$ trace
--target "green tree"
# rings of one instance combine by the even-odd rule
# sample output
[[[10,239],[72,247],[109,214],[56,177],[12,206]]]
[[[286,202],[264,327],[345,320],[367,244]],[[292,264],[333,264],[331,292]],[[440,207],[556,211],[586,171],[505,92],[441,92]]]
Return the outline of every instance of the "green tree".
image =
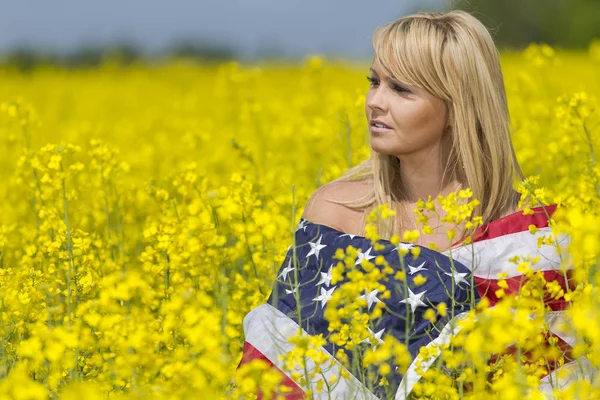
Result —
[[[484,23],[492,34],[499,48],[522,48],[533,42],[544,42],[554,47],[573,48],[586,48],[592,39],[600,37],[600,1],[595,0],[453,0],[446,10],[460,9],[470,12]]]

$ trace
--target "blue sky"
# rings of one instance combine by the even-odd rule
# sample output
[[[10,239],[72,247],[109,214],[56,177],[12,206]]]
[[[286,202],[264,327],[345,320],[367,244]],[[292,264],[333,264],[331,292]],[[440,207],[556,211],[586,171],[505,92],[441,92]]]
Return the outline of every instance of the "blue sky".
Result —
[[[21,45],[57,52],[70,51],[84,44],[104,44],[126,39],[140,44],[146,52],[159,52],[178,39],[200,39],[228,45],[243,57],[251,57],[265,50],[275,49],[288,56],[299,56],[309,53],[319,53],[361,58],[371,55],[371,35],[377,26],[417,10],[437,9],[445,0],[201,0],[174,0],[166,1],[144,0],[107,0],[103,1],[67,0],[0,0],[0,53]]]

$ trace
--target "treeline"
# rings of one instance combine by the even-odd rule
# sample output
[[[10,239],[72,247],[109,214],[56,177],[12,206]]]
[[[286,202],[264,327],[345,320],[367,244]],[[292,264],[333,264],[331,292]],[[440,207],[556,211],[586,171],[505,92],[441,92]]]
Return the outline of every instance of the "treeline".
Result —
[[[182,58],[198,60],[206,63],[227,61],[239,58],[236,51],[226,46],[188,40],[178,42],[161,52],[151,54],[143,51],[141,47],[135,43],[125,42],[105,46],[95,45],[89,45],[80,47],[74,51],[62,54],[48,52],[26,47],[16,48],[0,55],[0,65],[12,67],[22,71],[28,71],[43,66],[59,66],[69,68],[93,68],[107,62],[126,66],[134,63],[155,61],[163,59]]]
[[[586,48],[593,38],[600,39],[600,0],[500,0],[496,1],[484,0],[452,0],[451,4],[447,9],[462,9],[471,13],[483,22],[491,32],[499,48],[521,49],[531,43],[545,43],[553,47],[579,49]]]
[[[462,9],[471,13],[483,22],[491,33],[500,50],[521,50],[531,43],[546,43],[553,47],[577,49],[587,48],[592,39],[600,39],[600,0],[447,0],[441,5],[432,6],[432,11],[447,11],[453,9]],[[122,65],[127,65],[137,62],[151,62],[157,60],[171,58],[187,58],[201,61],[205,63],[226,61],[241,58],[236,50],[228,46],[206,41],[189,39],[177,42],[161,53],[148,54],[137,44],[124,42],[107,46],[85,46],[66,54],[49,53],[39,49],[27,48],[18,48],[0,55],[0,65],[6,65],[25,71],[44,65],[56,65],[69,68],[93,68],[108,61]],[[284,57],[279,50],[273,49],[265,54],[256,55],[255,58],[267,57],[272,58]],[[417,5],[413,12],[424,10],[423,6]]]

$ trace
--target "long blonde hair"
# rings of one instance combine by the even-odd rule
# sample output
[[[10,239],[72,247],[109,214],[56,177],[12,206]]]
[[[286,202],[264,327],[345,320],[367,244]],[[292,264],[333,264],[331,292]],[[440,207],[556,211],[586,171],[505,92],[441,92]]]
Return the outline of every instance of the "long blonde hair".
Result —
[[[421,87],[444,101],[449,109],[449,126],[452,131],[450,147],[440,154],[440,166],[445,164],[443,184],[455,178],[463,188],[469,187],[480,204],[475,210],[475,215],[482,215],[484,224],[501,217],[517,207],[519,195],[512,185],[523,178],[523,173],[518,163],[510,137],[511,126],[504,83],[497,50],[488,31],[480,21],[465,11],[455,10],[445,13],[421,12],[403,17],[377,28],[373,37],[374,56],[391,76],[403,82]],[[367,209],[360,224],[365,228],[365,215],[380,204],[385,204],[398,211],[398,218],[379,222],[379,235],[385,238],[402,232],[408,214],[406,192],[400,179],[400,163],[397,157],[371,151],[371,157],[347,171],[333,182],[371,178],[373,183],[371,191],[360,199],[349,201],[332,201],[356,209]],[[474,229],[464,231],[464,235],[474,234]]]

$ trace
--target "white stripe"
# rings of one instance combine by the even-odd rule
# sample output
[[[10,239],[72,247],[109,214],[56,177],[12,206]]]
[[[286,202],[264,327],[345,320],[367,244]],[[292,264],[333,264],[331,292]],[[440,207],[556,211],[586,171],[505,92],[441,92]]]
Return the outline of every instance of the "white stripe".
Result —
[[[598,375],[598,371],[586,357],[582,356],[576,360],[564,365],[542,379],[539,388],[542,392],[550,396],[553,396],[553,389],[562,389],[571,384],[581,381],[594,382]]]
[[[287,340],[296,335],[299,325],[276,308],[268,304],[264,304],[257,307],[247,314],[243,321],[245,336],[245,340],[258,350],[283,372],[290,377],[292,372],[297,372],[304,376],[304,369],[298,368],[288,373],[284,368],[284,361],[279,359],[279,355],[284,355],[293,350],[294,345]],[[314,394],[315,399],[351,399],[377,400],[375,396],[351,374],[324,348],[318,348],[329,356],[334,362],[327,362],[320,366],[328,383],[334,375],[338,381],[332,385],[329,394],[325,384],[322,393],[317,393],[316,388],[317,381],[323,378],[319,373],[308,383]],[[317,368],[315,362],[307,356],[306,361],[306,368],[309,374]],[[306,392],[309,387],[296,382]],[[349,379],[341,376],[342,371],[348,373]],[[308,335],[303,329],[302,333]]]
[[[423,347],[428,349],[435,348],[435,355],[426,361],[422,361],[420,367],[421,371],[426,371],[435,361],[440,354],[439,346],[442,344],[447,344],[450,342],[450,338],[458,333],[461,328],[457,324],[458,320],[463,319],[468,313],[467,311],[456,316],[445,325],[438,337]],[[421,379],[421,375],[416,372],[418,359],[419,361],[418,355],[412,362],[402,380],[395,396],[395,400],[406,400],[417,382]]]
[[[567,384],[572,383],[578,379],[584,379],[592,382],[592,380],[599,371],[593,367],[587,358],[583,357],[562,366],[541,380],[539,390],[546,394],[551,395],[553,387],[564,388]],[[422,371],[426,371],[433,364],[440,354],[439,346],[442,344],[448,344],[451,337],[457,334],[461,328],[456,325],[457,320],[466,317],[467,312],[457,315],[457,316],[445,325],[439,336],[425,347],[428,349],[435,346],[435,355],[431,357],[428,361],[422,362],[420,367]],[[567,324],[562,324],[564,317],[564,311],[547,313],[546,320],[551,326],[550,330],[571,346],[575,345],[575,337],[573,332]],[[421,379],[421,375],[416,372],[417,364],[415,359],[411,364],[400,385],[394,400],[406,400],[417,382]],[[557,384],[557,373],[559,381]]]
[[[553,390],[562,389],[571,384],[577,384],[577,381],[581,381],[594,382],[598,375],[598,368],[593,366],[587,357],[583,356],[568,363],[555,370],[540,381],[540,392],[553,396]],[[557,311],[553,312],[549,312],[545,315],[546,320],[549,324],[549,330],[563,340],[573,348],[577,342],[576,331],[565,316],[565,311]]]
[[[539,237],[552,234],[551,227],[546,227],[533,234],[528,231],[519,232],[473,243],[444,251],[443,254],[461,263],[471,270],[476,277],[487,279],[498,279],[498,273],[506,273],[508,278],[522,275],[517,270],[517,264],[508,261],[515,256],[528,256],[535,257],[539,255],[540,259],[532,268],[539,271],[554,270],[561,271],[561,256],[565,255],[570,242],[570,236],[563,234],[559,234],[557,240],[559,249],[552,245],[544,245],[538,249],[537,242]],[[548,394],[552,394],[552,381],[556,387],[556,374],[561,375],[560,388],[573,381],[596,374],[597,370],[593,368],[587,359],[583,357],[577,361],[565,365],[542,380],[540,390]],[[571,328],[564,323],[564,311],[547,312],[545,316],[550,326],[550,330],[572,347],[575,343],[575,336]],[[449,343],[451,337],[461,329],[455,326],[456,319],[464,317],[466,312],[456,317],[446,325],[438,337],[425,347],[429,348],[437,346],[435,354],[426,362],[421,362],[421,368],[424,372],[432,365],[440,354],[439,345],[445,343]],[[413,360],[395,396],[395,400],[405,400],[421,377],[416,371],[416,360]],[[557,371],[563,371],[564,377]]]
[[[537,243],[538,238],[552,233],[551,227],[546,227],[533,234],[528,231],[518,232],[480,241],[444,251],[443,254],[461,263],[474,272],[474,276],[486,279],[498,279],[498,273],[507,273],[509,277],[521,275],[517,270],[517,264],[510,262],[509,259],[515,256],[540,256],[540,261],[531,267],[537,270],[560,270],[561,266],[560,257],[555,245],[544,245],[538,248]],[[561,249],[566,249],[570,241],[570,236],[561,233],[558,237],[558,244]]]
[[[554,311],[548,312],[547,310],[544,315],[545,319],[549,326],[549,331],[553,333],[557,336],[563,340],[572,347],[574,347],[576,343],[576,333],[574,328],[568,321],[565,317],[565,311]]]

